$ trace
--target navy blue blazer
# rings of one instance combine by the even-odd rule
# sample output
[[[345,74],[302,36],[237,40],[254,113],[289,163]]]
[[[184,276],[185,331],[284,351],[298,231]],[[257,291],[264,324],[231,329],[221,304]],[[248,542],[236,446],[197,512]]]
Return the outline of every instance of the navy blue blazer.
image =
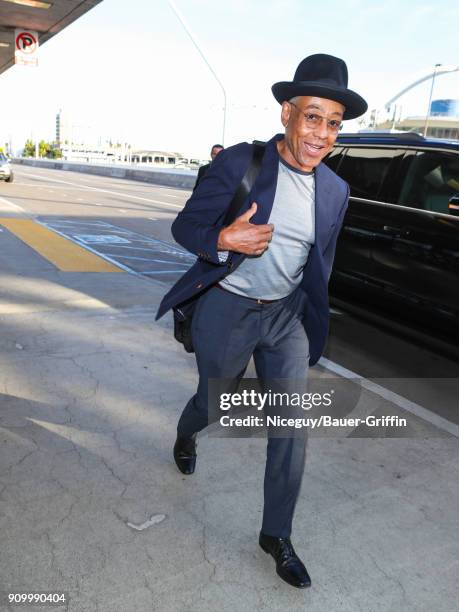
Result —
[[[199,185],[173,223],[172,233],[176,241],[199,258],[194,265],[187,271],[164,297],[157,312],[156,320],[160,318],[170,309],[206,290],[236,269],[245,258],[243,254],[231,252],[226,262],[221,264],[218,258],[217,242],[226,212],[252,158],[252,144],[241,143],[221,151]],[[308,296],[303,322],[310,344],[310,366],[314,365],[322,354],[328,334],[329,315],[328,286],[338,236],[348,204],[349,191],[348,184],[321,162],[315,169],[315,244],[311,247],[303,275],[301,286]],[[267,144],[259,175],[239,214],[246,211],[254,200],[258,205],[256,214],[252,217],[251,223],[268,224],[274,199],[278,174],[279,158],[276,143],[285,136],[277,133]]]

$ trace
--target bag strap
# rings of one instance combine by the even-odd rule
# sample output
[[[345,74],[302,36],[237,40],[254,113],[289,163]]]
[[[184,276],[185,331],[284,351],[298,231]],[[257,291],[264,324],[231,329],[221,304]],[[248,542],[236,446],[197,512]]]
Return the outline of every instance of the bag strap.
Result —
[[[253,144],[253,154],[252,159],[237,190],[234,195],[224,219],[223,224],[224,226],[231,224],[236,218],[246,198],[250,192],[258,176],[260,171],[265,150],[265,145],[255,141]]]

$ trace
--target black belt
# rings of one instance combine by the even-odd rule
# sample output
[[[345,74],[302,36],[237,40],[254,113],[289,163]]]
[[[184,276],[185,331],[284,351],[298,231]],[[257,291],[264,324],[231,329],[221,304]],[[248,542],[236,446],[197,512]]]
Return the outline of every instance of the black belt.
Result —
[[[256,298],[253,298],[237,294],[227,289],[217,282],[215,286],[222,290],[231,294],[232,295],[236,295],[243,298],[250,300],[258,304],[268,304],[273,303],[278,301],[280,300],[268,300]]]

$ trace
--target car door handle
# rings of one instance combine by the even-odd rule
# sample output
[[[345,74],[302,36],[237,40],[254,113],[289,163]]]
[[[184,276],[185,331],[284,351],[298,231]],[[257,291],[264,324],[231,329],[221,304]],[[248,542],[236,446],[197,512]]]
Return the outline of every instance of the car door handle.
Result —
[[[395,227],[387,225],[383,225],[383,231],[392,235],[393,236],[398,238],[402,236],[409,236],[411,232],[410,231],[409,229],[403,229],[399,227]]]
[[[374,231],[368,230],[361,228],[345,225],[344,227],[343,225],[343,233],[346,233],[351,235],[352,236],[356,236],[364,238],[373,238],[377,235]]]
[[[396,234],[401,234],[401,228],[391,226],[387,225],[384,225],[383,228],[384,231],[389,233]]]

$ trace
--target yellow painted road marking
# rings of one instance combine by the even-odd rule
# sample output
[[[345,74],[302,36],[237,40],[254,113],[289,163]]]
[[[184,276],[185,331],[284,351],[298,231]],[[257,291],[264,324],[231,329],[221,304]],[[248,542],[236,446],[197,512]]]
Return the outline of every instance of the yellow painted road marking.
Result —
[[[62,271],[75,272],[123,272],[123,270],[65,238],[29,219],[0,218],[0,223],[16,236]]]

